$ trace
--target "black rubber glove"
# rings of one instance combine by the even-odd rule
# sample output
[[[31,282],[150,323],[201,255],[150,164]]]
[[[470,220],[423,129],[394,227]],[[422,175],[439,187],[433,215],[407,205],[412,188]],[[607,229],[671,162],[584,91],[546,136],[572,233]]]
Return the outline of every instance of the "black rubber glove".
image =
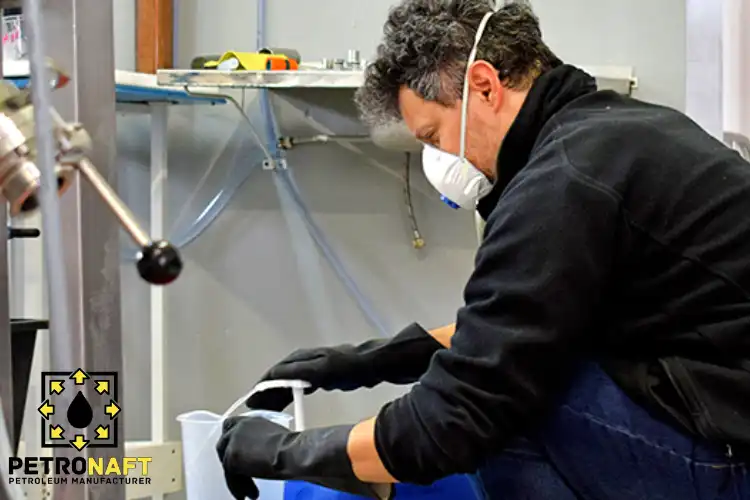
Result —
[[[426,372],[433,354],[443,346],[417,323],[412,323],[392,338],[371,340],[357,346],[351,345],[300,350],[296,351],[270,369],[260,380],[305,380],[312,386],[306,390],[307,395],[319,389],[327,391],[337,390],[348,391],[364,388],[370,388],[384,382],[399,384],[414,383]],[[292,392],[288,389],[270,389],[251,396],[245,403],[249,408],[282,411],[292,402]]]
[[[307,430],[302,432],[294,432],[261,417],[235,417],[225,420],[222,435],[217,445],[217,451],[224,470],[226,483],[233,497],[238,500],[248,498],[255,500],[259,498],[259,493],[253,479],[288,480],[302,480],[347,493],[380,500],[391,500],[394,489],[392,485],[371,485],[360,481],[354,474],[347,452],[348,437],[353,426],[349,425]]]

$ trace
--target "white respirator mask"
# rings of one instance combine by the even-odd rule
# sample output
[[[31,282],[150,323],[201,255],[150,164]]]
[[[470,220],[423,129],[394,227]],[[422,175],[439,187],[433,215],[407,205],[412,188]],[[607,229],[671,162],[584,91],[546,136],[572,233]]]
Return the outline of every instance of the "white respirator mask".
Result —
[[[485,175],[466,159],[450,153],[445,152],[429,145],[425,145],[422,152],[422,161],[424,173],[427,179],[440,194],[442,201],[452,208],[474,209],[478,201],[492,189],[492,185]]]
[[[427,179],[441,195],[441,200],[454,209],[462,208],[471,210],[475,209],[478,201],[484,196],[490,192],[493,186],[489,179],[465,157],[466,143],[466,127],[469,91],[468,78],[468,72],[476,57],[477,49],[487,22],[500,6],[496,6],[495,10],[487,13],[480,22],[472,49],[469,55],[463,89],[460,131],[460,150],[459,155],[448,153],[428,145],[424,146],[422,154],[423,169]]]

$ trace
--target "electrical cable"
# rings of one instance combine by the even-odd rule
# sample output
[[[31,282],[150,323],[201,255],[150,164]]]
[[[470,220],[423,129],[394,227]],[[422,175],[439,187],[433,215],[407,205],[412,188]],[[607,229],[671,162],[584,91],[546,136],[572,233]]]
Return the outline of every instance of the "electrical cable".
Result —
[[[410,221],[412,230],[413,240],[412,242],[415,249],[420,249],[424,247],[425,243],[418,226],[412,202],[411,183],[411,153],[407,152],[406,155],[404,177],[404,191],[405,203],[407,211],[407,215]]]

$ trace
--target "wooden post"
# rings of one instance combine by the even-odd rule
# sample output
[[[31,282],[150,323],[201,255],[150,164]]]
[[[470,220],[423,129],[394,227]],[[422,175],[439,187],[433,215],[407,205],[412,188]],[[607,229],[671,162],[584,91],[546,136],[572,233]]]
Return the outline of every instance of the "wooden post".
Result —
[[[138,72],[154,74],[159,69],[169,69],[173,67],[173,35],[174,31],[173,0],[137,0],[136,36],[137,40],[137,55],[136,68]]]

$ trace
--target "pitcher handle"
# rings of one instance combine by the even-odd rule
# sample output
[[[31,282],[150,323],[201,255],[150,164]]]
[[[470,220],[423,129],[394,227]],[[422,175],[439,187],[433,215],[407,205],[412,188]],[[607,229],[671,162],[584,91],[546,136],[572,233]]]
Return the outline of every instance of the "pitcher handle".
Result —
[[[292,391],[293,399],[293,413],[295,425],[295,430],[299,432],[305,430],[305,419],[303,403],[304,394],[304,390],[310,387],[310,383],[300,380],[269,380],[258,383],[247,397],[248,398],[257,393],[272,389],[287,388]]]

